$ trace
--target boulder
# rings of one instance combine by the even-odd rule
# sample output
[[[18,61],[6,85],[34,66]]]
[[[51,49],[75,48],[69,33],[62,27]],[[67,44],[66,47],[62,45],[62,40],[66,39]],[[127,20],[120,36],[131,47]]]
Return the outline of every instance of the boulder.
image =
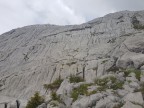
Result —
[[[61,95],[65,94],[70,95],[70,94],[73,89],[73,84],[70,84],[68,79],[65,79],[61,84],[59,88],[56,93],[59,95]]]
[[[85,96],[80,99],[76,100],[72,105],[72,108],[83,108],[94,107],[96,105],[97,101],[98,101],[104,96],[100,93],[96,93],[98,94],[94,94],[90,96]]]
[[[137,92],[135,93],[130,93],[125,96],[124,99],[127,103],[127,101],[131,102],[142,105],[144,104],[144,102],[141,92]]]
[[[101,99],[96,103],[96,107],[94,108],[111,108],[115,106],[114,102],[112,102],[112,100],[106,97],[103,98],[105,99]]]
[[[125,95],[129,93],[129,91],[121,89],[119,89],[118,88],[117,93],[121,98],[125,96]]]
[[[121,107],[124,108],[141,108],[143,107],[137,104],[134,104],[128,101],[124,104],[125,105]]]
[[[47,104],[45,103],[42,104],[37,107],[38,108],[47,108]]]
[[[73,99],[69,97],[64,94],[60,96],[60,97],[62,101],[65,105],[66,107],[70,107],[73,101]]]

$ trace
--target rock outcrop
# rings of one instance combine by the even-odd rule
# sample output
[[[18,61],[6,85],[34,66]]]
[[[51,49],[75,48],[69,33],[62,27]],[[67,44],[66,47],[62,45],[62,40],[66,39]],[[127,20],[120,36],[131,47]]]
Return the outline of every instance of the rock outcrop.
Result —
[[[64,79],[66,79],[72,74],[79,76],[85,79],[85,83],[93,83],[94,79],[101,77],[110,73],[116,75],[118,80],[123,80],[125,81],[123,89],[119,90],[117,93],[122,97],[126,94],[133,93],[136,88],[140,88],[140,84],[144,81],[143,75],[139,78],[135,75],[131,75],[123,78],[123,72],[119,72],[120,70],[125,70],[129,68],[144,71],[144,11],[121,11],[123,12],[112,13],[100,18],[95,19],[86,23],[79,25],[58,26],[56,25],[37,25],[27,26],[22,28],[14,29],[4,34],[0,35],[0,105],[4,106],[4,103],[11,103],[16,100],[22,101],[25,106],[26,101],[32,96],[35,91],[39,91],[43,96],[48,94],[42,85],[51,83],[60,76]],[[86,107],[90,107],[88,106],[91,105],[96,108],[101,108],[105,106],[103,105],[108,105],[107,108],[110,108],[117,105],[117,98],[120,98],[112,94],[112,95],[104,97],[106,95],[101,94],[103,98],[99,100],[95,97],[90,96],[88,97],[81,98],[73,103],[72,102],[72,106],[80,108],[80,104],[84,102]],[[66,80],[62,84],[69,84],[65,86],[61,86],[57,92],[59,95],[65,92],[70,92],[75,85],[66,82]],[[126,108],[129,104],[131,107],[140,105],[133,105],[132,101],[127,102],[122,108]],[[67,105],[71,104],[69,97],[67,97],[69,101],[65,100]],[[91,86],[90,89],[97,88],[97,86]],[[117,75],[112,72],[118,72]],[[130,96],[135,96],[135,94],[131,94]],[[107,84],[111,85],[111,81]],[[139,97],[141,99],[140,103],[144,101]],[[61,91],[65,89],[68,91]],[[126,99],[128,100],[129,95]],[[96,103],[97,100],[97,106],[95,105]],[[84,106],[81,107],[85,108]]]

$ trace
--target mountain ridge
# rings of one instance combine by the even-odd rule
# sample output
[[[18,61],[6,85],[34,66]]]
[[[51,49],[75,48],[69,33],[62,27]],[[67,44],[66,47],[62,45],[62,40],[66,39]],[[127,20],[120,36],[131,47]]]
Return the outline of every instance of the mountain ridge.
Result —
[[[143,66],[143,46],[144,40],[143,36],[144,34],[143,28],[144,22],[144,11],[123,11],[109,14],[103,17],[95,19],[86,23],[78,25],[57,26],[55,25],[38,25],[26,26],[21,28],[15,29],[1,35],[0,36],[0,95],[3,96],[10,97],[27,100],[32,96],[35,91],[40,91],[41,95],[45,93],[45,89],[43,88],[43,84],[48,84],[52,82],[60,76],[64,78],[68,77],[70,74],[74,74],[85,77],[86,82],[92,82],[94,78],[102,76],[109,73],[108,71],[111,67],[128,68],[130,67],[142,70],[144,69]],[[6,101],[10,99],[5,99]]]

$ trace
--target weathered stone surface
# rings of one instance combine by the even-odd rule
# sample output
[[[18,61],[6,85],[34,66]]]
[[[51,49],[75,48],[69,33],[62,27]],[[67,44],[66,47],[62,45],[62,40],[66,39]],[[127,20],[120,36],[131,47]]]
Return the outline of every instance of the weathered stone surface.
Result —
[[[38,108],[47,108],[47,104],[45,103],[42,104],[37,107]]]
[[[98,101],[104,96],[100,93],[96,93],[98,94],[94,94],[90,96],[85,97],[81,97],[83,98],[77,100],[72,104],[72,108],[83,108],[94,107],[96,105],[97,101]]]
[[[123,97],[130,92],[126,90],[117,90],[117,94],[121,97]]]
[[[140,85],[136,82],[131,82],[129,85],[131,88],[140,89]]]
[[[66,107],[70,107],[73,101],[73,99],[63,94],[64,95],[60,95],[62,96],[60,97],[62,101],[65,105]]]
[[[60,26],[52,25],[38,25],[28,26],[21,28],[15,29],[1,35],[0,36],[0,96],[6,96],[11,97],[16,99],[18,98],[26,100],[32,96],[35,91],[40,91],[41,95],[45,95],[45,89],[43,88],[43,84],[48,84],[52,82],[60,76],[64,78],[68,77],[71,74],[75,74],[81,76],[85,78],[86,82],[92,82],[96,77],[100,77],[108,73],[110,68],[115,67],[129,68],[133,67],[141,70],[144,63],[144,47],[143,49],[144,41],[144,31],[140,30],[134,29],[132,22],[134,16],[143,24],[144,15],[144,11],[133,12],[129,11],[116,12],[118,13],[109,14],[103,17],[95,19],[92,21],[79,25]],[[59,89],[56,93],[60,94],[64,93],[65,88],[64,84]],[[68,93],[71,89],[71,87],[67,87],[69,88]],[[7,102],[8,99],[3,100]],[[12,100],[9,101],[12,102]]]
[[[137,104],[143,105],[144,102],[141,92],[136,92],[138,93],[129,93],[127,96],[126,94],[125,101],[133,102]]]
[[[73,88],[73,84],[70,84],[68,81],[68,79],[65,79],[61,84],[61,85],[57,91],[58,96],[59,95],[66,94],[70,94],[74,87]]]
[[[129,102],[126,102],[122,108],[141,108],[143,107],[136,104],[132,104],[132,103],[128,101]]]
[[[105,98],[100,100],[96,103],[96,107],[94,108],[106,108],[104,107],[109,108],[115,107],[114,106],[115,104],[114,103],[110,98],[106,97],[103,97]]]
[[[89,102],[89,97],[84,97],[78,100],[72,104],[72,108],[88,108]]]

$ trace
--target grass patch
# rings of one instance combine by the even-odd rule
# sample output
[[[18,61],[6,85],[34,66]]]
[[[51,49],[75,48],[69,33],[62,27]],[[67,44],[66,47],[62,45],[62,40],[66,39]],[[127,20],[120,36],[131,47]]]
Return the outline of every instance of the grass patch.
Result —
[[[95,78],[94,83],[100,86],[104,86],[108,83],[109,79],[106,77],[107,78],[100,79],[96,79]]]
[[[104,86],[107,85],[107,84],[110,80],[112,83],[116,83],[115,82],[117,79],[115,77],[111,76],[110,77],[106,77],[101,79],[96,79],[95,78],[94,83],[100,86]]]
[[[71,98],[73,98],[73,101],[77,100],[79,95],[87,95],[88,93],[88,86],[90,85],[84,84],[81,85],[77,88],[73,89],[72,93],[71,94]]]
[[[89,92],[88,91],[87,96],[93,95],[91,94],[95,94],[99,91],[95,90],[94,90]]]
[[[77,83],[85,81],[84,80],[82,77],[74,75],[70,75],[69,81],[71,82],[69,83]]]
[[[124,82],[120,81],[117,81],[111,85],[110,88],[111,89],[115,90],[120,89],[124,88],[123,87]]]
[[[134,29],[136,29],[140,30],[144,29],[144,25],[138,24],[140,25],[133,25]]]
[[[140,81],[141,71],[136,69],[125,69],[127,70],[123,70],[125,77],[126,77],[131,73],[135,73],[137,79]]]
[[[56,92],[51,92],[51,99],[55,101],[61,102],[60,96],[57,95]]]
[[[124,82],[117,80],[115,77],[112,76],[108,77],[101,79],[97,79],[94,81],[96,85],[97,84],[99,86],[101,86],[97,88],[97,91],[105,91],[107,89],[114,89],[112,90],[122,89],[123,87]],[[106,83],[111,82],[111,84],[109,85]]]
[[[53,83],[49,84],[45,84],[43,85],[46,90],[51,89],[49,90],[54,90],[59,88],[63,80],[61,77],[57,78]]]

